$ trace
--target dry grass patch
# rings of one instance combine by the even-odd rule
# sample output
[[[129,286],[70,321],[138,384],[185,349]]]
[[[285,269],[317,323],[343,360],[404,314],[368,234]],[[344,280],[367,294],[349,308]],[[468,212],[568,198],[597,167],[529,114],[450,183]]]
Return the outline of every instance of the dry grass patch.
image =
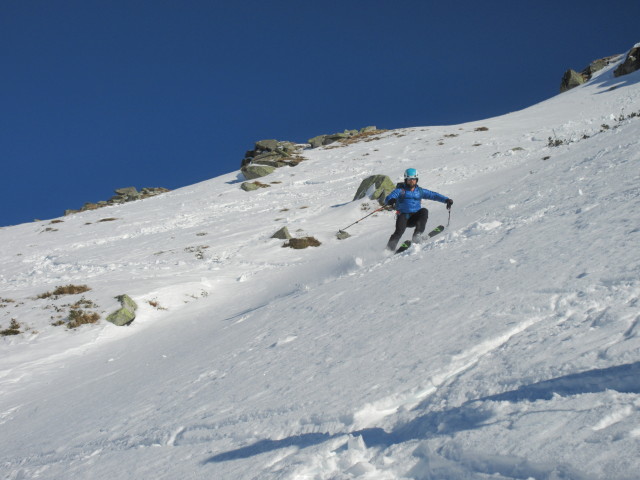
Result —
[[[70,284],[66,286],[60,286],[56,288],[53,292],[46,292],[37,296],[38,299],[43,299],[48,298],[53,296],[56,297],[63,295],[70,295],[74,294],[83,293],[91,290],[91,288],[86,285],[74,285]]]
[[[101,219],[97,222],[105,222],[114,221],[118,220],[118,218],[110,217],[108,218]]]
[[[87,324],[93,324],[97,322],[100,318],[99,314],[95,312],[87,312],[81,309],[72,309],[69,314],[67,328],[76,328],[82,325]]]
[[[6,336],[17,335],[21,333],[20,329],[21,327],[19,323],[15,319],[11,319],[11,321],[10,325],[8,329],[2,330],[0,332],[0,336]]]

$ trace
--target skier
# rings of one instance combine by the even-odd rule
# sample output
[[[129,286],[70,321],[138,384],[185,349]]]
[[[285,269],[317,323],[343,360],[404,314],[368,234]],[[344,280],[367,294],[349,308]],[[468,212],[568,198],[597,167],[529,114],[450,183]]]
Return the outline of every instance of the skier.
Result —
[[[420,243],[421,237],[425,230],[428,218],[428,210],[425,208],[421,208],[421,200],[424,199],[438,201],[446,204],[446,208],[450,209],[453,203],[453,200],[436,192],[425,189],[418,186],[418,171],[413,168],[408,168],[404,173],[404,184],[398,184],[396,188],[385,199],[385,205],[390,209],[395,208],[397,211],[395,232],[390,237],[386,248],[394,252],[397,245],[407,227],[411,228],[416,227],[411,240],[414,243]]]

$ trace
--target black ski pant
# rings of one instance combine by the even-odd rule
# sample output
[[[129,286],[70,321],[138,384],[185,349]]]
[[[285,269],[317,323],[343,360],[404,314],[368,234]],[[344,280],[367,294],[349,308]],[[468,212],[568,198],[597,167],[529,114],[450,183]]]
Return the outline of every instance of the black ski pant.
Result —
[[[396,223],[396,227],[394,232],[389,239],[387,246],[388,250],[395,250],[399,241],[407,228],[411,228],[416,227],[412,239],[413,242],[419,243],[421,234],[424,233],[428,218],[428,211],[426,208],[422,208],[418,211],[411,214],[405,214],[401,213],[397,215]]]

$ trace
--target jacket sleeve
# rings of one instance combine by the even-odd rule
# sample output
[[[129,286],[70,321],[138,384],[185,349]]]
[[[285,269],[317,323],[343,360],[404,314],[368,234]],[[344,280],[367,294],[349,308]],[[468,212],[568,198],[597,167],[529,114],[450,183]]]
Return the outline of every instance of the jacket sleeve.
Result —
[[[448,199],[449,198],[439,193],[422,188],[422,198],[425,199],[436,201],[443,203],[445,204]]]
[[[393,199],[398,199],[402,191],[403,190],[398,188],[394,190],[385,198],[385,204],[389,204],[389,202]]]

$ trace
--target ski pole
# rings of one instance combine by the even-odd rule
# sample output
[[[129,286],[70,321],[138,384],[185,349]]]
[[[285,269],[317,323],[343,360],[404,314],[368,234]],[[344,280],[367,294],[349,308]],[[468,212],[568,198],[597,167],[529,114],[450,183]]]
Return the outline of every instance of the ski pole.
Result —
[[[371,215],[380,211],[384,209],[384,206],[381,207],[377,209],[353,223],[343,229],[340,229],[339,232],[343,232],[350,227],[358,223]]]
[[[451,208],[448,209],[449,214],[448,212],[448,218],[447,227],[449,227],[451,215]]]

